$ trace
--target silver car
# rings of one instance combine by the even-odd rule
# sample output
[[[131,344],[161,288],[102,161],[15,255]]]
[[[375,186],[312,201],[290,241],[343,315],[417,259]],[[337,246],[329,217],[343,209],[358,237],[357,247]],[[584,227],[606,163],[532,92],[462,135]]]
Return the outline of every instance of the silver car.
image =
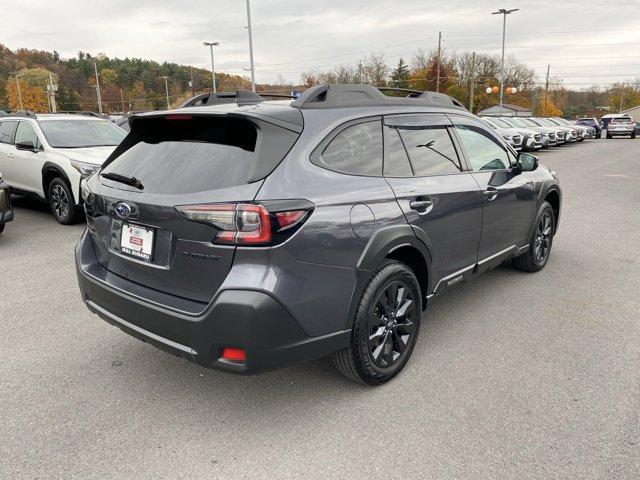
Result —
[[[499,135],[512,147],[517,151],[521,151],[524,138],[515,128],[509,127],[505,127],[501,126],[494,122],[495,118],[491,117],[479,117],[487,124]]]
[[[510,126],[517,129],[524,137],[523,150],[536,151],[543,148],[542,135],[538,132],[528,127],[518,119],[513,117],[501,117],[497,120],[501,121]]]
[[[635,139],[636,137],[635,124],[632,117],[625,115],[620,115],[612,118],[607,127],[607,131],[606,138],[609,139],[613,138],[613,136],[630,136],[630,138]]]

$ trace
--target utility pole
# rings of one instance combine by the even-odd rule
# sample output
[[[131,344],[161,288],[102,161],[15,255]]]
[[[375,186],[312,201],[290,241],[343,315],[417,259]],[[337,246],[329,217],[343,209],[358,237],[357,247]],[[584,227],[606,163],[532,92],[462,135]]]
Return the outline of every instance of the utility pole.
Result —
[[[437,59],[437,69],[436,88],[436,92],[439,92],[440,86],[440,75],[441,53],[441,47],[442,35],[440,30],[438,33],[438,38]]]
[[[166,98],[167,110],[171,109],[170,108],[169,96],[168,85],[168,78],[169,77],[165,76],[160,77],[164,79],[165,86]]]
[[[520,9],[513,9],[509,10],[505,9],[500,9],[497,11],[492,13],[492,15],[501,14],[503,15],[503,21],[502,44],[501,66],[500,87],[500,115],[502,115],[504,94],[504,66],[505,48],[506,26],[506,17],[507,15],[519,10]]]
[[[120,89],[121,103],[122,112],[124,115],[125,111],[125,104],[124,100],[123,91],[121,87]]]
[[[189,86],[191,89],[191,93],[192,97],[195,96],[194,88],[193,73],[193,69],[191,65],[190,68],[190,77]]]
[[[469,109],[471,113],[473,113],[474,103],[475,78],[475,63],[476,55],[475,50],[473,53],[472,51],[471,73],[470,96]]]
[[[621,91],[620,102],[619,113],[622,113],[623,109],[624,90],[625,85],[624,81],[621,86]]]
[[[97,63],[98,62],[94,61],[94,69],[96,81],[96,88],[98,104],[99,109],[99,113],[102,115],[103,112],[102,105],[100,87],[98,73],[97,67]]]
[[[18,74],[16,72],[15,79],[16,77],[16,81],[18,96],[19,100],[20,110],[23,110],[23,104],[22,100],[20,87],[19,78]]]
[[[252,31],[251,17],[250,8],[250,0],[246,0],[247,12],[247,25],[249,42],[250,64],[251,77],[252,91],[254,92],[256,91],[255,80],[255,70],[253,50]]]
[[[55,96],[55,91],[56,93],[58,86],[53,84],[52,76],[53,75],[49,74],[49,83],[47,86],[48,93],[50,101],[50,103],[51,113],[55,113],[57,112],[57,108]]]
[[[550,65],[548,65],[546,76],[545,93],[544,113],[544,117],[548,116],[547,115],[547,110],[548,106],[547,105],[548,99],[549,83]]]
[[[204,47],[205,46],[210,46],[211,64],[213,93],[217,93],[216,86],[215,73],[214,60],[213,47],[219,45],[219,42],[203,42]]]

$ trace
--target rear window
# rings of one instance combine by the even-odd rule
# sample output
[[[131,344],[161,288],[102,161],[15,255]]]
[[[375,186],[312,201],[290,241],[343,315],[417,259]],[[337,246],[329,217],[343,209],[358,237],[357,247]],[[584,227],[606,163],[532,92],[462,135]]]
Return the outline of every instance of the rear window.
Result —
[[[380,120],[352,125],[344,129],[331,140],[322,153],[319,159],[315,159],[314,163],[332,170],[343,173],[355,175],[374,176],[382,174],[383,143],[382,136],[382,125]]]
[[[121,147],[126,150],[107,164],[101,173],[114,173],[138,179],[142,183],[145,192],[164,194],[185,194],[241,185],[262,179],[278,165],[298,138],[298,134],[265,122],[253,122],[240,118],[177,115],[173,118],[153,117],[135,119],[131,132]],[[117,188],[128,188],[120,183]]]
[[[629,117],[616,117],[612,119],[611,122],[616,123],[632,123],[632,119]]]

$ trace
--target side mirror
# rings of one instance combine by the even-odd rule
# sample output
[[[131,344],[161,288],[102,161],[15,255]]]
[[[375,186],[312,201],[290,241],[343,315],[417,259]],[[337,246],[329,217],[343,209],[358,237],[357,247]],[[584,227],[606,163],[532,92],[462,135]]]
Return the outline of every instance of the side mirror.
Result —
[[[16,149],[21,150],[23,150],[35,152],[39,151],[39,150],[31,140],[27,140],[25,141],[16,143],[15,145]]]
[[[535,171],[538,167],[538,157],[528,153],[522,152],[518,156],[517,164],[521,171],[525,172],[526,171]]]

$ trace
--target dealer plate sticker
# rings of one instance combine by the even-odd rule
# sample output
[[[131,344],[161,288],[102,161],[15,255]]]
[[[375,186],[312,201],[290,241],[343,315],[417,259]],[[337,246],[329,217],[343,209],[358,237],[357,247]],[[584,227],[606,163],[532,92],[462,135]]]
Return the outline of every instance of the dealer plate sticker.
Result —
[[[128,224],[123,224],[122,228],[121,245],[121,249],[122,253],[132,256],[145,261],[150,261],[152,257],[153,249],[154,232],[153,229],[149,229],[141,226]]]

